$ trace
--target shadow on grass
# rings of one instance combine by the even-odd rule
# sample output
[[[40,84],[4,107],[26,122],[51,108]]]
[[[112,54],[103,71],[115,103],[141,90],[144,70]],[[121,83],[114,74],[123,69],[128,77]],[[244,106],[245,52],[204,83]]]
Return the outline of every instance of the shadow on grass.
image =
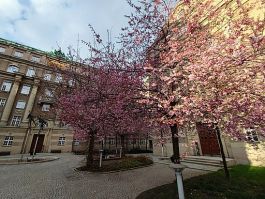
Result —
[[[222,170],[208,174],[192,178],[184,181],[185,195],[187,199],[265,199],[265,167],[254,167],[242,165],[234,166],[230,170],[231,179],[229,181],[225,178],[224,173]],[[170,184],[164,185],[144,192],[139,195],[137,199],[174,199],[178,198],[177,195],[177,186],[175,182]]]

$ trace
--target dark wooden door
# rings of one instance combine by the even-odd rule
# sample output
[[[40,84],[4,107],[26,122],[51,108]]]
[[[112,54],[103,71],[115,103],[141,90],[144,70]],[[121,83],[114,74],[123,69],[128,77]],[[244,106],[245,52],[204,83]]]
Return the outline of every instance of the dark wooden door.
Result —
[[[199,136],[202,153],[204,155],[220,155],[220,150],[216,134],[215,130],[211,127],[206,124],[199,123],[195,126],[197,127],[197,131]]]
[[[31,153],[33,153],[34,148],[37,138],[37,136],[39,136],[36,148],[36,152],[35,150],[36,153],[41,153],[43,148],[43,144],[45,135],[41,134],[40,135],[34,134],[31,145],[30,152]]]

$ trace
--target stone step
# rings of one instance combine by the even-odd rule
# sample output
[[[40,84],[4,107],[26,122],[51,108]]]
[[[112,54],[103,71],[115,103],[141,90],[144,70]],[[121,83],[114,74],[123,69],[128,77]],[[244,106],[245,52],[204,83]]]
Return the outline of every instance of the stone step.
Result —
[[[187,168],[198,170],[209,171],[217,171],[221,169],[222,169],[222,167],[216,166],[206,165],[196,164],[184,162],[181,163],[186,166],[187,166]]]
[[[188,156],[183,159],[183,162],[192,163],[196,164],[209,165],[222,167],[223,166],[222,159],[219,157],[215,157],[199,156]],[[226,162],[228,166],[232,166],[235,165],[235,160],[230,158],[226,158]]]
[[[204,165],[210,166],[221,167],[222,166],[220,162],[212,162],[202,161],[198,161],[183,159],[185,160],[183,160],[180,162],[187,163],[195,164]]]

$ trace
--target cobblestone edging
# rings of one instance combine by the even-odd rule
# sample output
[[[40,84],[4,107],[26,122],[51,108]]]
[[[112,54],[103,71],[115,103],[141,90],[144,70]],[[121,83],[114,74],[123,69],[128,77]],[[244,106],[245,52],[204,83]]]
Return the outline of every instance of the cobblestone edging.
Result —
[[[28,164],[32,164],[39,163],[48,162],[52,161],[57,160],[60,158],[58,157],[49,157],[47,158],[43,157],[38,159],[41,159],[37,161],[28,162],[24,161],[20,162],[22,161],[18,161],[21,159],[8,159],[4,161],[2,160],[0,161],[0,165],[15,165]]]

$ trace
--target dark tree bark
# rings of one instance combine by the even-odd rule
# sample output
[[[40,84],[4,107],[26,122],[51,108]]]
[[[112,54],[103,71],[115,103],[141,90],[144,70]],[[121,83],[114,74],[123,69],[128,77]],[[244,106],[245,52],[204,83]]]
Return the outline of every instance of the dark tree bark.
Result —
[[[120,138],[121,136],[121,142],[122,152],[122,156],[126,155],[125,154],[125,141],[124,143],[125,139],[125,135],[121,135]]]
[[[176,124],[175,124],[171,126],[170,126],[172,138],[173,152],[173,156],[171,157],[171,161],[176,164],[180,164],[180,158],[179,143],[178,132],[178,128]]]
[[[95,137],[95,133],[91,133],[89,141],[89,144],[87,152],[87,158],[86,156],[87,160],[86,165],[88,168],[93,166],[93,159],[94,161],[93,157],[94,147]]]
[[[116,133],[115,138],[115,149],[117,155],[118,152],[118,138]]]
[[[228,180],[230,177],[229,171],[227,166],[226,159],[224,151],[222,142],[221,137],[220,129],[219,128],[217,124],[215,127],[216,132],[219,145],[220,149],[220,151],[221,155],[224,168],[225,175]]]

